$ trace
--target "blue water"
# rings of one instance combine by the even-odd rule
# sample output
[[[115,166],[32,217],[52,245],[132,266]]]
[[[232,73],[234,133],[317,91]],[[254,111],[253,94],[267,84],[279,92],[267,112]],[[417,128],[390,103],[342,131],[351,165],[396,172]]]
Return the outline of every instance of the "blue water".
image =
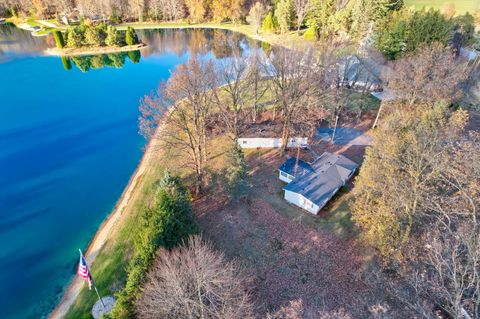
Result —
[[[151,46],[142,52],[140,60],[123,55],[117,58],[122,62],[116,67],[92,67],[96,62],[85,62],[90,71],[82,72],[72,60],[62,64],[61,58],[40,56],[40,50],[50,45],[51,39],[33,39],[28,33],[6,26],[0,26],[0,121],[0,270],[0,318],[42,318],[47,316],[61,296],[66,285],[75,274],[78,248],[85,248],[100,224],[111,211],[140,160],[145,141],[138,133],[138,100],[157,86],[160,80],[167,78],[176,65],[187,60],[191,52],[220,57],[226,51],[219,48],[218,39],[227,33],[216,34],[212,31],[144,31],[139,36]],[[234,36],[235,40],[242,43],[242,47],[249,46],[242,37]]]

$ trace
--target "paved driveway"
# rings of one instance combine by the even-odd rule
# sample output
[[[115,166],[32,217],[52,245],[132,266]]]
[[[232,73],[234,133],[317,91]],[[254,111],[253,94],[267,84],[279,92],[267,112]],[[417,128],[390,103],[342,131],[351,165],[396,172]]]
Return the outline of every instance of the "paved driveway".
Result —
[[[373,140],[371,136],[367,135],[362,131],[354,128],[337,128],[333,142],[333,144],[338,145],[347,145],[366,146],[371,145]],[[332,138],[333,132],[333,128],[319,128],[316,134],[316,138],[321,141],[330,142]]]

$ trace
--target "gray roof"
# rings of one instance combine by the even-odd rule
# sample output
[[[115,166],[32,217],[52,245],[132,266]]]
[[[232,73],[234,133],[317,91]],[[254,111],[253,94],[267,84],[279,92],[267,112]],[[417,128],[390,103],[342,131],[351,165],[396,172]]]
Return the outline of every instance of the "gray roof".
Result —
[[[296,157],[292,157],[288,159],[279,167],[279,170],[284,172],[292,176],[296,176],[304,175],[309,172],[313,172],[314,171],[310,164],[304,161],[299,159],[298,163],[297,174],[295,175],[295,171]]]
[[[349,178],[352,172],[356,170],[359,165],[344,156],[325,152],[315,161],[310,165],[313,170],[306,174],[299,176],[283,188],[286,190],[300,194],[312,202],[321,207],[328,201]]]

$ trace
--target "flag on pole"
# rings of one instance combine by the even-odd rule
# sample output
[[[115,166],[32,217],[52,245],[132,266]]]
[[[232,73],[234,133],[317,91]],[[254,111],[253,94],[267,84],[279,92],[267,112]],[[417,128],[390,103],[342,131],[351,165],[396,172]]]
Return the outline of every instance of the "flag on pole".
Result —
[[[89,271],[87,264],[84,257],[82,253],[80,251],[80,259],[77,273],[78,273],[79,276],[85,279],[88,283],[89,290],[91,290],[92,284],[92,278]]]

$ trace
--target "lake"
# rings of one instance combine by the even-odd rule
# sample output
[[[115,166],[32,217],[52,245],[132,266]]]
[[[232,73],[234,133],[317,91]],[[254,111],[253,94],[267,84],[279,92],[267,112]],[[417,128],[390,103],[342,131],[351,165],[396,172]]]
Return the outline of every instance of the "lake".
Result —
[[[32,37],[30,33],[8,25],[0,25],[0,269],[0,300],[1,318],[45,318],[59,300],[66,286],[75,274],[78,260],[78,248],[85,249],[101,223],[112,210],[140,160],[146,142],[138,132],[139,99],[157,87],[160,81],[167,79],[177,65],[186,61],[190,55],[197,54],[218,59],[228,58],[234,46],[245,51],[256,45],[239,34],[218,30],[152,30],[138,31],[140,39],[148,45],[143,51],[66,59],[41,55],[44,49],[54,46],[53,37]]]

